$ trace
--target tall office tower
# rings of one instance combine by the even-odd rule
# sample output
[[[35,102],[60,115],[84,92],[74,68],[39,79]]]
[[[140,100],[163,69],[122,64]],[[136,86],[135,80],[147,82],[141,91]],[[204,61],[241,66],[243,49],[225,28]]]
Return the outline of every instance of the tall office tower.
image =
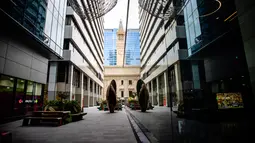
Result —
[[[104,38],[105,38],[104,42],[105,50],[104,48],[105,62],[105,66],[112,66],[116,65],[121,66],[123,65],[123,60],[125,60],[124,64],[127,65],[131,65],[135,66],[140,65],[140,51],[139,30],[137,29],[128,29],[127,32],[125,59],[123,59],[124,53],[125,36],[125,32],[123,28],[123,24],[121,20],[118,29],[105,29]]]
[[[91,21],[86,20],[80,18],[68,4],[66,13],[65,32],[64,39],[63,56],[63,60],[59,61],[50,61],[49,73],[48,92],[48,100],[53,100],[57,98],[59,94],[64,94],[68,95],[68,100],[77,100],[82,107],[94,106],[101,96],[101,92],[103,85],[103,44],[104,39],[103,34],[103,18],[98,18]]]
[[[237,15],[239,12],[236,7],[235,1],[192,0],[185,3],[184,12],[189,59],[192,60],[192,66],[194,85],[194,90],[200,90],[200,107],[215,111],[219,109],[241,108],[250,109],[253,105],[253,98],[250,80],[249,70],[248,69],[246,59],[251,63],[251,56],[246,57],[244,50],[244,44],[247,48],[247,45],[243,43],[239,20],[242,25],[244,21],[241,17],[238,21]],[[224,110],[226,117],[242,117],[238,114],[240,110],[232,110],[230,111],[236,115],[229,114],[228,110]],[[248,34],[242,30],[243,34]],[[249,47],[247,50],[252,52]],[[243,30],[247,29],[242,26]],[[238,5],[239,9],[242,5]],[[251,64],[248,66],[252,67]],[[243,12],[240,16],[244,14]]]
[[[43,90],[47,81],[48,65],[48,61],[52,59],[62,59],[64,28],[66,8],[66,0],[20,0],[7,1],[5,0],[0,2],[0,15],[1,19],[0,30],[0,82],[0,120],[24,115],[31,111],[41,110],[43,101]]]
[[[139,9],[140,29],[139,27],[140,32],[141,60],[141,77],[146,84],[149,90],[150,96],[150,100],[153,105],[166,106],[172,106],[177,107],[178,104],[182,104],[184,96],[188,96],[190,91],[190,87],[189,87],[192,82],[190,62],[186,60],[187,56],[187,48],[185,32],[185,28],[183,24],[184,18],[183,13],[178,13],[182,4],[180,1],[173,1],[169,0],[166,5],[165,9],[171,8],[173,11],[169,16],[170,18],[165,19],[159,18],[150,14],[145,10],[141,8]],[[156,7],[151,7],[152,10]]]
[[[117,36],[116,34],[118,29],[105,29],[104,32],[104,65],[108,66],[112,66],[117,64],[117,63],[116,54],[117,56],[116,49],[116,44]]]
[[[125,64],[128,65],[140,65],[140,41],[139,37],[140,39],[139,29],[128,29],[127,32],[126,46],[125,59]]]

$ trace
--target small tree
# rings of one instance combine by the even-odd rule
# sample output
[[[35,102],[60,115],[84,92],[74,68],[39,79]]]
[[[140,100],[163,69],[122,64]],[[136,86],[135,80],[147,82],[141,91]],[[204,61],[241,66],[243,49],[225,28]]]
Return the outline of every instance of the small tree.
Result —
[[[58,94],[57,94],[60,99],[61,103],[61,109],[64,110],[64,100],[66,100],[68,96],[66,93],[67,92],[58,92]]]

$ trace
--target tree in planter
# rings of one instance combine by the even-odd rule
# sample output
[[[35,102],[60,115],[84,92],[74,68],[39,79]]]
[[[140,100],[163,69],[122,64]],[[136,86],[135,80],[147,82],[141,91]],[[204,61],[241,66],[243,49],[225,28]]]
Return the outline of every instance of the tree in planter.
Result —
[[[69,96],[65,93],[67,92],[58,92],[58,96],[61,104],[60,107],[64,112],[64,102],[67,98]]]

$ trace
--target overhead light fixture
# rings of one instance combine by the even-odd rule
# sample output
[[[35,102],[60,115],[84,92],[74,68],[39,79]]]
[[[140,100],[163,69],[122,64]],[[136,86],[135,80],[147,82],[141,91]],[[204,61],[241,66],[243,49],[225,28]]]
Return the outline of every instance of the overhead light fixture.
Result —
[[[205,17],[209,16],[215,13],[222,7],[222,2],[221,4],[220,0],[216,0],[214,1],[218,3],[218,8],[212,12],[199,16],[200,17],[202,18]]]
[[[236,11],[229,16],[224,20],[224,22],[228,21],[231,17],[232,19],[230,21],[233,20],[237,16],[233,17],[235,15],[237,14],[237,11]],[[233,17],[233,18],[232,17]]]
[[[116,5],[118,0],[68,0],[68,2],[70,5],[74,10],[82,19],[86,19],[87,20],[92,21],[103,16],[104,15],[114,8]]]

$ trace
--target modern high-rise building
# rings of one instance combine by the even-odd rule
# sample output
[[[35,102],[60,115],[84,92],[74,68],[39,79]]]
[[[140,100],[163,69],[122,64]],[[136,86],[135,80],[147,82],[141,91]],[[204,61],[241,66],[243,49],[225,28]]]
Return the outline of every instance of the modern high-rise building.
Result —
[[[105,50],[104,48],[105,61],[104,65],[106,66],[123,65],[123,60],[125,60],[124,64],[127,65],[133,65],[135,66],[140,65],[140,51],[139,30],[137,29],[128,29],[127,32],[127,36],[125,36],[125,30],[124,32],[122,21],[120,21],[119,29],[105,29],[104,36],[104,42]],[[125,38],[127,38],[126,45],[125,59],[123,59],[124,53],[124,48]],[[122,34],[123,38],[122,39],[118,39],[118,34]]]
[[[190,89],[190,85],[192,81],[190,63],[186,60],[187,56],[187,48],[185,31],[184,22],[183,24],[184,18],[183,13],[178,13],[181,3],[177,1],[167,1],[165,9],[167,9],[171,6],[174,11],[169,16],[170,18],[165,19],[152,15],[145,10],[139,7],[140,30],[140,34],[141,58],[141,77],[146,84],[149,90],[150,96],[150,100],[153,105],[166,106],[171,106],[176,107],[183,102],[183,97],[189,95]],[[151,7],[152,10],[156,7]]]
[[[0,113],[1,111],[0,120],[6,120],[6,118],[12,118],[22,116],[30,112],[30,111],[41,110],[43,103],[43,90],[47,82],[48,66],[48,61],[53,59],[58,60],[62,59],[64,30],[65,26],[66,0],[36,0],[32,1],[28,0],[14,0],[10,1],[0,1],[0,15],[1,19],[0,30]]]
[[[140,39],[139,29],[128,29],[127,32],[126,41],[127,39],[126,44],[125,60],[125,64],[128,65],[140,65],[140,42],[139,37]]]
[[[82,18],[78,16],[69,4],[69,2],[66,11],[65,30],[64,39],[63,56],[63,60],[50,60],[48,83],[48,93],[44,96],[47,96],[48,100],[53,100],[58,98],[58,95],[63,93],[67,95],[69,100],[77,100],[82,107],[94,106],[101,96],[103,85],[103,70],[104,72],[103,63],[104,63],[103,58],[103,47],[104,47],[103,43],[104,39],[103,34],[103,18],[98,18],[90,21]]]
[[[115,65],[117,64],[116,53],[117,55],[116,50],[116,40],[117,36],[116,34],[118,29],[105,29],[104,32],[104,65]]]
[[[252,70],[248,71],[247,63],[251,63],[252,59],[249,58],[252,52],[242,40],[242,34],[248,34],[245,32],[241,33],[240,24],[243,30],[247,28],[243,27],[244,18],[237,18],[246,12],[240,13],[236,7],[242,9],[240,5],[236,5],[235,1],[192,0],[186,2],[184,9],[184,14],[188,51],[188,59],[192,61],[191,63],[194,83],[193,84],[194,91],[198,92],[192,95],[193,97],[190,102],[195,103],[199,108],[208,109],[211,111],[218,111],[218,109],[228,109],[237,108],[252,109],[254,101],[251,84]],[[219,110],[229,117],[240,117],[239,110]],[[251,53],[244,54],[246,49]],[[250,69],[252,69],[252,65],[249,64]],[[244,45],[246,48],[244,51]]]

